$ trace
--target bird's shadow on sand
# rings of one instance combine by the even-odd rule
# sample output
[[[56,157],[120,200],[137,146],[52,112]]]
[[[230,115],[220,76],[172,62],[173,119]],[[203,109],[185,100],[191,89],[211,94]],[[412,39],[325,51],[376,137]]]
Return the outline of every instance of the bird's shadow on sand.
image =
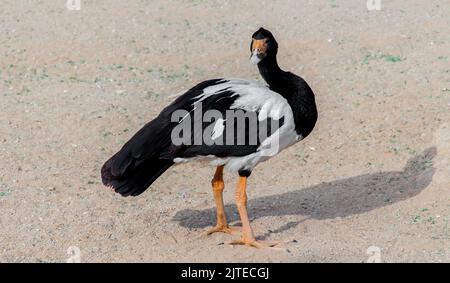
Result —
[[[372,174],[367,174],[339,180],[323,183],[313,186],[291,191],[285,193],[266,196],[248,200],[249,217],[255,219],[268,216],[301,215],[305,216],[302,220],[289,222],[269,233],[278,233],[294,227],[307,218],[320,219],[328,219],[360,214],[416,196],[431,183],[435,170],[432,165],[437,152],[436,147],[431,147],[408,161],[402,171],[383,172]],[[179,222],[181,226],[189,228],[202,228],[215,225],[215,207],[199,210],[185,209],[177,212],[172,220]],[[239,220],[235,205],[226,205],[225,209],[230,223]],[[266,233],[262,238],[268,237]]]

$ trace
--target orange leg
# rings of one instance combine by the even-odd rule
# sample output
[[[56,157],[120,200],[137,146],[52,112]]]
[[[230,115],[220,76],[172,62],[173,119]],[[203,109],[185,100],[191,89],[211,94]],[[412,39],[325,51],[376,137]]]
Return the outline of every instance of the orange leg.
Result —
[[[242,232],[243,234],[240,240],[234,241],[229,244],[236,245],[244,245],[258,248],[271,247],[276,245],[278,243],[273,243],[258,241],[255,239],[254,234],[249,221],[247,210],[247,198],[246,189],[247,177],[240,177],[238,185],[236,191],[236,202],[239,214],[241,219],[242,225]]]
[[[224,166],[218,166],[215,173],[212,183],[213,192],[216,205],[217,219],[217,223],[215,227],[207,232],[207,236],[208,235],[218,232],[221,232],[231,234],[236,231],[236,230],[228,225],[224,208],[223,195],[224,185],[223,176],[223,172]]]

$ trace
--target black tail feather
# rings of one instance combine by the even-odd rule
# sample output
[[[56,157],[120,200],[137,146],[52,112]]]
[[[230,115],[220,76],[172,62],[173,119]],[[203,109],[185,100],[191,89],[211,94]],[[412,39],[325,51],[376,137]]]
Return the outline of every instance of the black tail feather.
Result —
[[[114,188],[115,192],[119,193],[123,196],[137,196],[143,192],[163,173],[175,163],[172,160],[151,158],[145,160],[136,166],[129,166],[127,170],[118,176],[114,174],[112,168],[117,156],[115,155],[104,164],[101,170],[102,181],[104,185]],[[129,165],[136,161],[130,156]]]

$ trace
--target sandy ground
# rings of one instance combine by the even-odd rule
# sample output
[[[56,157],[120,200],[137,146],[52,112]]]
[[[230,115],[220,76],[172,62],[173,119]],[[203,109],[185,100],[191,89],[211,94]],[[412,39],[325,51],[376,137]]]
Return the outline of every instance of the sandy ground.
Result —
[[[63,1],[3,0],[0,16],[0,262],[64,262],[79,249],[81,262],[158,262],[162,261],[225,262],[365,262],[370,258],[387,262],[450,262],[450,124],[450,32],[449,4],[439,1],[382,1],[381,11],[368,11],[364,0],[297,1],[205,1],[197,0],[157,1],[81,0],[81,11],[69,11]],[[258,238],[284,241],[279,252],[226,245],[233,237],[223,234],[204,236],[204,231],[215,223],[214,205],[209,182],[215,169],[206,164],[192,163],[173,167],[154,183],[153,187],[137,198],[123,198],[101,185],[99,170],[104,161],[142,126],[173,100],[173,95],[205,79],[227,76],[260,79],[257,70],[248,62],[250,36],[260,25],[272,30],[280,43],[279,62],[282,67],[304,77],[315,90],[320,116],[316,129],[307,139],[257,167],[249,180],[249,212]],[[227,173],[225,199],[230,221],[240,225],[233,198],[236,176]]]

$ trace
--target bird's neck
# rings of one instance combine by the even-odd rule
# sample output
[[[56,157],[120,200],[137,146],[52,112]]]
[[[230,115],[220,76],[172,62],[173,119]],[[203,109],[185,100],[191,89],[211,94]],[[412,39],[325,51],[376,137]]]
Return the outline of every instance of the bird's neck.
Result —
[[[285,80],[286,78],[286,72],[281,69],[278,65],[276,55],[271,57],[267,57],[262,60],[258,65],[259,72],[268,85],[269,85],[270,89],[280,94],[285,98],[289,100],[289,99],[292,94],[287,85]]]
[[[263,78],[267,83],[273,91],[281,90],[283,85],[283,76],[285,72],[280,68],[277,62],[276,56],[269,56],[265,58],[258,64],[258,68],[260,73]]]
[[[306,82],[301,78],[291,73],[281,70],[277,63],[276,56],[272,57],[267,57],[261,61],[258,65],[259,70],[261,75],[267,83],[272,91],[276,92],[286,99],[291,108],[296,127],[295,128],[296,132],[304,138],[312,131],[317,120],[317,110],[315,102],[314,94]]]

